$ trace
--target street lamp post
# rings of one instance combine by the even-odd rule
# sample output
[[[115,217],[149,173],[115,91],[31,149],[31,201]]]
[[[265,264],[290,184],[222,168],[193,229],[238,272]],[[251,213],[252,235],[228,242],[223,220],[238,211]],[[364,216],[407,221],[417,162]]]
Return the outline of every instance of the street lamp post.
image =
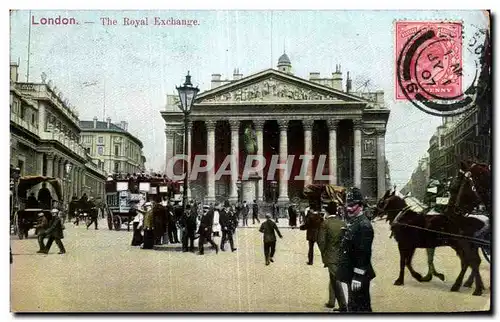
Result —
[[[191,81],[191,77],[188,70],[183,86],[176,87],[178,92],[180,101],[180,108],[184,115],[184,150],[187,155],[188,151],[188,133],[189,117],[194,101],[199,90],[197,87],[193,87]],[[189,169],[189,164],[186,159],[185,174],[183,188],[183,212],[186,212]],[[190,158],[190,154],[186,157]]]
[[[70,195],[69,187],[71,186],[70,174],[72,169],[72,164],[68,163],[66,163],[65,168],[65,176],[64,174],[65,187],[64,187],[66,192],[63,194],[67,197],[63,198],[66,199],[64,203],[65,203],[66,207],[64,208],[67,209],[69,212],[69,200],[71,196]],[[68,213],[67,212],[68,220],[70,215],[69,213]]]

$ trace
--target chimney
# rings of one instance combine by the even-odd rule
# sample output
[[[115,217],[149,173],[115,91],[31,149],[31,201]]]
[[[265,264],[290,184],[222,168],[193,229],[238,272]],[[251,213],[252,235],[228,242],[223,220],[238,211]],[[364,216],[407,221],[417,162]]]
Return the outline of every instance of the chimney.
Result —
[[[211,89],[215,88],[219,86],[220,86],[221,74],[212,74],[211,85]]]
[[[384,103],[384,91],[382,90],[378,90],[375,92],[376,96],[376,103],[380,105],[383,105]]]
[[[239,68],[235,68],[237,69],[234,69],[233,74],[233,80],[239,80],[244,76],[239,72]]]
[[[318,80],[320,77],[320,73],[318,72],[310,72],[309,80],[312,81]]]
[[[18,82],[18,67],[19,67],[17,63],[10,63],[10,81],[13,82]]]
[[[346,92],[349,93],[351,92],[352,88],[352,79],[350,77],[349,72],[347,72],[346,88]]]
[[[128,123],[125,121],[121,121],[120,123],[120,127],[125,131],[127,131]]]
[[[332,88],[337,90],[342,91],[342,78],[341,65],[336,65],[336,70],[333,74],[332,72]]]
[[[97,127],[97,123],[98,119],[99,118],[95,117],[93,119],[93,128],[96,129]]]
[[[109,130],[111,123],[111,119],[109,116],[106,120],[107,122],[107,127]]]

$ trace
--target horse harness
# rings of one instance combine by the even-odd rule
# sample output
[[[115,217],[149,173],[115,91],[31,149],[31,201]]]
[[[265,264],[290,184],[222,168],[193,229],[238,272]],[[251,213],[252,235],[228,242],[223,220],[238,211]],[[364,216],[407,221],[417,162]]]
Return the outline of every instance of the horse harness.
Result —
[[[469,181],[471,188],[471,189],[480,202],[481,203],[486,207],[487,207],[486,203],[483,200],[483,199],[478,192],[473,178],[470,170],[477,164],[474,163],[470,166],[469,171],[465,171],[461,169],[459,169],[459,172]],[[459,201],[458,197],[455,201],[455,207],[458,207],[459,205]]]

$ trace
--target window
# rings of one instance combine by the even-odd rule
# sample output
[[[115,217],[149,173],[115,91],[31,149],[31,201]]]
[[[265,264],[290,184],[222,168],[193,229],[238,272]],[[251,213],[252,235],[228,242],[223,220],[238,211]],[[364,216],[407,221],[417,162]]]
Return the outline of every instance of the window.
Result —
[[[21,119],[23,119],[24,120],[26,112],[26,106],[22,104],[21,105],[21,114],[20,112]]]
[[[33,112],[31,115],[31,123],[34,124],[35,124],[35,115]]]
[[[116,161],[114,164],[114,172],[116,173],[120,172],[120,162]]]
[[[99,146],[97,150],[98,150],[98,155],[101,155],[101,157],[104,153],[104,147],[100,146]]]
[[[103,144],[104,143],[104,139],[101,135],[99,138],[98,136],[98,142],[99,144]]]
[[[119,150],[119,145],[115,145],[114,148],[115,156],[119,156],[120,155]]]
[[[86,135],[82,137],[83,143],[87,144],[91,144],[92,142],[92,136],[88,135]]]

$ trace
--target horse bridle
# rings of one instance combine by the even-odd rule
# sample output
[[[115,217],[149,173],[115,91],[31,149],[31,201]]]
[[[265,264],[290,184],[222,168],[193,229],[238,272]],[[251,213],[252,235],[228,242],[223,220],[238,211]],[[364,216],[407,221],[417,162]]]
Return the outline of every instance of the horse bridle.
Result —
[[[485,201],[484,203],[483,199],[478,192],[473,178],[472,175],[471,170],[475,165],[476,167],[476,163],[473,163],[469,168],[468,172],[461,169],[459,169],[459,173],[463,174],[464,178],[468,180],[472,190],[479,201],[481,203],[485,205],[486,206]],[[462,191],[463,187],[463,183],[462,183],[459,189],[455,202],[455,207],[459,207],[460,198]]]

